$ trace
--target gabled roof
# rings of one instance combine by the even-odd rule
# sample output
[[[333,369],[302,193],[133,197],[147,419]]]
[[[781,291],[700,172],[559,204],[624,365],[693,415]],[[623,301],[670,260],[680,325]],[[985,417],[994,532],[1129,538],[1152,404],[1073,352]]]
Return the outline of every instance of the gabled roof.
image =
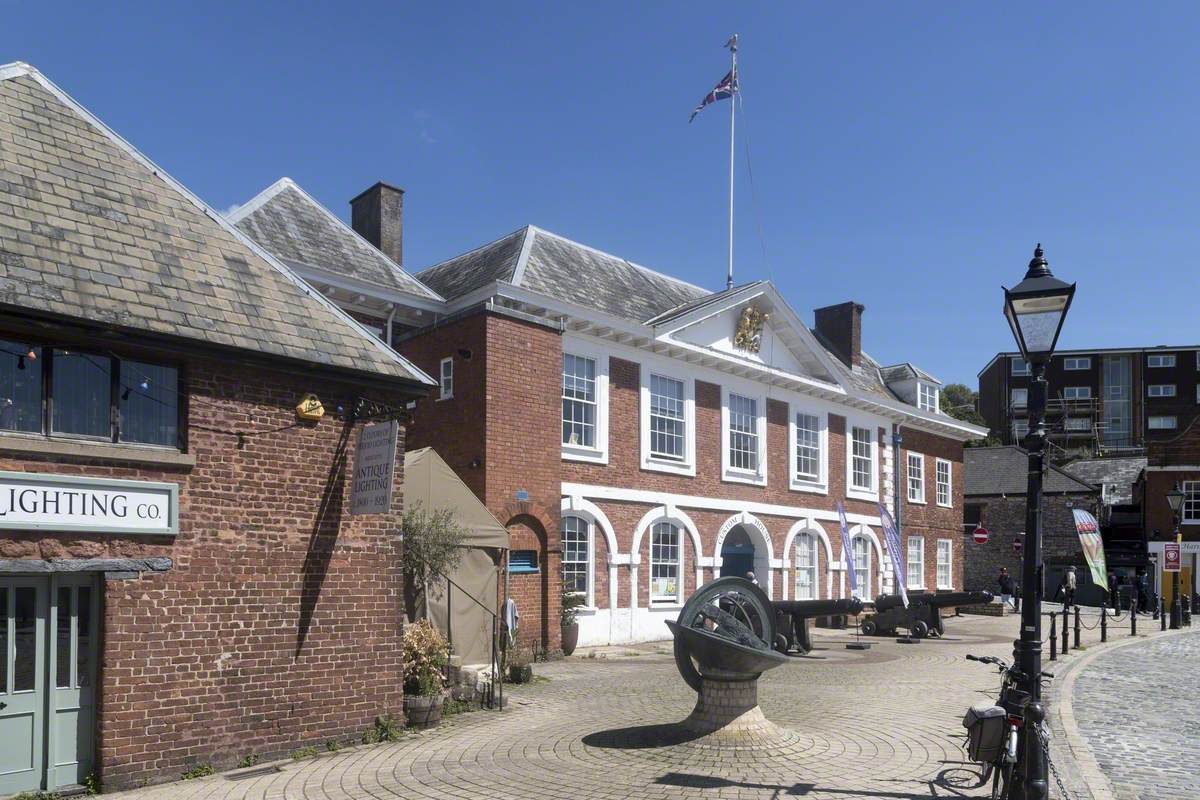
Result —
[[[1015,446],[968,448],[964,449],[964,495],[969,496],[996,496],[1003,495],[1024,496],[1027,490],[1028,470],[1028,452]],[[1055,466],[1047,463],[1045,472],[1044,491],[1050,493],[1083,494],[1095,494],[1099,491],[1097,487],[1076,478]]]
[[[941,381],[932,375],[909,362],[903,362],[899,364],[880,368],[880,375],[884,382],[891,383],[912,378],[942,385]]]
[[[105,327],[142,332],[413,383],[432,384],[432,380],[311,289],[298,276],[261,249],[28,64],[0,65],[0,287],[0,309],[75,319]]]
[[[1105,500],[1110,504],[1127,504],[1132,502],[1133,488],[1138,476],[1147,464],[1147,457],[1110,457],[1076,460],[1064,465],[1063,470],[1071,475],[1092,485],[1108,487]]]
[[[692,312],[719,303],[726,298],[737,294],[746,289],[751,289],[764,285],[764,281],[760,280],[732,287],[722,291],[704,295],[667,310],[645,321],[647,325],[656,326],[663,325]]]
[[[288,177],[280,179],[229,215],[229,220],[265,249],[290,266],[315,268],[387,288],[434,300],[441,300],[437,294],[404,272],[402,268],[313,198]]]
[[[451,300],[498,281],[546,294],[561,300],[632,321],[641,322],[692,301],[709,296],[712,292],[532,226],[527,226],[496,241],[419,272],[416,278]]]

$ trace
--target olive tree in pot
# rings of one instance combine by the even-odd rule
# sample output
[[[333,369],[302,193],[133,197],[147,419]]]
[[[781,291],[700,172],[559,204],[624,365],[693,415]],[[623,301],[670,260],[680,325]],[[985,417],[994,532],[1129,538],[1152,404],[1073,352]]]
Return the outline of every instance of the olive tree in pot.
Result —
[[[402,522],[402,542],[400,559],[404,580],[405,609],[410,619],[428,618],[429,598],[439,598],[446,589],[445,580],[459,566],[462,556],[461,544],[467,532],[449,508],[427,511],[418,500],[405,510]]]
[[[564,590],[561,597],[561,626],[563,655],[570,656],[577,647],[579,634],[579,624],[577,620],[577,609],[585,604],[586,600],[582,593]]]
[[[448,660],[448,646],[445,638],[427,619],[406,626],[403,634],[404,698],[404,709],[406,718],[410,727],[425,728],[437,725],[442,718],[444,673]]]

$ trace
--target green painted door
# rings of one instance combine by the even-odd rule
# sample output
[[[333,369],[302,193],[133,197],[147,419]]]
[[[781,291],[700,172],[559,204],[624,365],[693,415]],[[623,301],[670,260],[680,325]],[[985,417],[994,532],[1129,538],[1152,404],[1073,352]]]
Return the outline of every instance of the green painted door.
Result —
[[[49,654],[49,712],[47,790],[81,784],[93,767],[93,750],[97,608],[97,595],[90,574],[56,576],[51,588],[49,628],[54,651]]]
[[[0,795],[38,789],[43,787],[46,695],[46,624],[48,604],[48,580],[44,578],[0,577],[0,681],[0,762]]]

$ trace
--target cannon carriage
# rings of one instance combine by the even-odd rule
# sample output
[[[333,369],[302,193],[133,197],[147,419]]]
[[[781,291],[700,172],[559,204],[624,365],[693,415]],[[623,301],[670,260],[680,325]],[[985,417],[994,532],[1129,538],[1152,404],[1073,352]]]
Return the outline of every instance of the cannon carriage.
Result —
[[[904,607],[900,594],[879,595],[874,602],[874,612],[862,620],[859,627],[864,635],[894,635],[900,630],[907,630],[912,637],[944,636],[945,628],[941,612],[942,608],[991,603],[992,593],[985,591],[971,592],[918,592],[908,594],[908,606]]]
[[[777,650],[786,653],[794,650],[803,655],[812,651],[813,647],[807,620],[817,617],[830,616],[856,615],[862,612],[863,602],[857,598],[832,600],[771,601],[776,614],[776,635],[774,645]]]

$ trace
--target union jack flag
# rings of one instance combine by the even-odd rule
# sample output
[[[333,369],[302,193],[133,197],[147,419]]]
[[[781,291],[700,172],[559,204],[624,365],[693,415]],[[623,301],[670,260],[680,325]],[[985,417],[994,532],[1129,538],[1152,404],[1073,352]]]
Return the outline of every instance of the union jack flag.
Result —
[[[701,110],[708,105],[722,99],[730,99],[738,90],[738,84],[735,70],[732,70],[706,95],[702,101],[693,111],[689,119],[689,124]]]

